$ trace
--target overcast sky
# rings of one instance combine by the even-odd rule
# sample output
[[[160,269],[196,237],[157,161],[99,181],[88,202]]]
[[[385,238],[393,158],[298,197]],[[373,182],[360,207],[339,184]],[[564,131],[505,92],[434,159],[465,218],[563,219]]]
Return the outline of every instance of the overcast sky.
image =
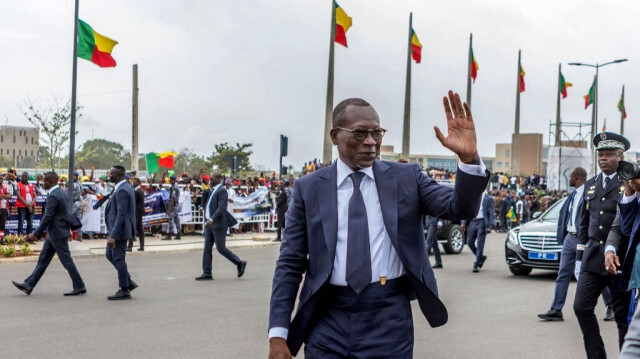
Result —
[[[103,137],[131,148],[131,90],[132,64],[139,64],[140,112],[140,153],[188,147],[203,155],[212,153],[214,144],[222,142],[253,142],[253,165],[277,169],[280,133],[289,136],[289,155],[284,162],[299,167],[304,162],[322,155],[331,0],[186,0],[182,1],[162,0],[111,1],[83,0],[80,5],[80,17],[100,33],[119,42],[112,54],[119,65],[105,70],[85,60],[78,59],[78,102],[84,107],[77,142]],[[432,126],[446,127],[441,99],[449,88],[465,96],[469,32],[474,34],[474,53],[480,67],[473,91],[473,108],[481,155],[494,156],[495,143],[510,142],[514,122],[518,48],[522,50],[522,64],[525,71],[526,90],[521,97],[521,133],[543,133],[548,144],[549,121],[555,121],[558,63],[562,63],[565,79],[573,84],[561,105],[564,121],[591,122],[591,110],[585,110],[583,97],[588,91],[595,72],[592,68],[568,66],[567,62],[602,63],[625,57],[630,61],[600,68],[600,128],[605,117],[609,131],[618,131],[620,115],[616,107],[623,83],[626,87],[627,121],[624,128],[634,150],[640,150],[636,135],[640,129],[637,85],[640,81],[640,28],[636,25],[640,15],[640,4],[636,1],[555,0],[535,1],[492,0],[480,1],[340,0],[339,4],[354,21],[347,35],[349,49],[336,44],[335,65],[335,103],[352,96],[367,99],[380,114],[382,126],[389,131],[383,142],[401,149],[408,22],[409,12],[413,10],[414,28],[423,46],[421,64],[413,65],[411,153],[448,154],[434,137]],[[71,90],[73,15],[73,0],[0,1],[0,120],[11,125],[29,125],[20,110],[28,96],[41,107],[51,103],[54,96],[69,98]]]

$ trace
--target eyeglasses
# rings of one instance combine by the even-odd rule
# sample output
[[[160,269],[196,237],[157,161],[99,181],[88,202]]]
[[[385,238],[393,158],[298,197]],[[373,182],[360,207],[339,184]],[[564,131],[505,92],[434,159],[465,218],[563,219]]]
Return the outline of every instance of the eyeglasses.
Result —
[[[348,129],[340,127],[334,127],[334,129],[339,130],[343,130],[349,132],[351,132],[356,140],[361,141],[363,140],[370,134],[375,141],[378,141],[382,139],[387,130],[383,129],[384,128],[368,129],[359,128],[353,129]]]

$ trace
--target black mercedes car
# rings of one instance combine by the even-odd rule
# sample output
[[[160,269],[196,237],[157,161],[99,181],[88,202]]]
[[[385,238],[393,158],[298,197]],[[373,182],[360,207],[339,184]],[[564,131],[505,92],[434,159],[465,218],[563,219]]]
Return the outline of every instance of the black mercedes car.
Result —
[[[535,219],[520,226],[514,228],[509,231],[505,243],[505,256],[506,262],[512,274],[525,276],[531,273],[532,269],[558,270],[560,261],[562,246],[557,243],[556,235],[559,215],[563,204],[566,198],[563,198],[552,205],[548,210],[541,214],[538,213],[534,214]]]

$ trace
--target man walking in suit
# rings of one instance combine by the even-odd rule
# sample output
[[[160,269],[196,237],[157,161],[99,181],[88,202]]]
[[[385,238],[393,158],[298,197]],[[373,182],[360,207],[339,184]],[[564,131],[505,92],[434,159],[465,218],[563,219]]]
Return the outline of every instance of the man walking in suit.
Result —
[[[119,290],[113,295],[108,297],[109,300],[116,300],[131,299],[130,292],[139,286],[130,277],[125,260],[127,241],[134,236],[136,221],[135,215],[136,211],[135,195],[132,186],[125,180],[125,168],[118,165],[114,165],[109,172],[109,178],[111,183],[115,183],[115,189],[109,196],[110,198],[105,210],[105,217],[108,235],[106,251],[106,257],[110,263],[114,266],[118,274]]]
[[[467,236],[466,241],[469,248],[476,257],[472,272],[477,273],[484,264],[487,258],[483,253],[486,236],[491,230],[494,219],[495,207],[495,202],[493,198],[485,192],[482,199],[480,208],[476,217],[470,221],[466,220],[462,220],[462,230],[467,232]]]
[[[557,243],[563,245],[561,253],[558,275],[556,280],[553,300],[549,311],[538,315],[539,318],[548,321],[563,321],[562,309],[565,303],[566,298],[571,278],[574,274],[576,255],[576,249],[583,209],[583,205],[584,185],[587,179],[587,173],[585,169],[581,167],[576,167],[570,175],[569,184],[574,190],[564,203],[559,214],[557,232]],[[613,320],[613,310],[610,306],[611,299],[608,288],[605,288],[602,294],[603,299],[608,308],[607,312],[611,311],[611,320]]]
[[[45,206],[44,214],[37,229],[32,233],[28,234],[26,240],[35,242],[46,229],[47,235],[36,266],[32,274],[22,283],[12,282],[16,287],[28,295],[29,295],[40,279],[46,270],[54,255],[57,254],[60,261],[71,277],[73,285],[73,290],[63,294],[66,296],[73,296],[86,293],[85,285],[71,257],[69,250],[68,240],[70,236],[70,230],[66,221],[68,214],[68,198],[66,192],[60,189],[58,185],[58,175],[54,172],[47,172],[44,177],[44,188],[50,192],[45,202]]]
[[[200,276],[195,278],[198,281],[209,280],[213,280],[212,271],[212,251],[214,243],[218,252],[234,264],[237,268],[237,278],[241,277],[244,274],[247,262],[241,260],[232,252],[226,247],[226,238],[227,230],[232,224],[230,221],[232,217],[227,210],[228,198],[228,194],[226,189],[222,184],[222,176],[218,171],[211,176],[211,193],[208,197],[205,209],[205,241],[202,266],[203,272]]]
[[[286,215],[286,225],[273,280],[269,324],[270,358],[288,358],[297,354],[304,341],[306,358],[357,357],[411,358],[413,353],[413,324],[409,300],[417,298],[421,309],[432,327],[446,324],[448,315],[443,303],[438,299],[436,281],[426,253],[422,220],[423,214],[445,219],[469,218],[477,214],[488,175],[477,152],[475,128],[468,105],[461,102],[459,96],[449,91],[449,98],[443,98],[449,133],[446,138],[436,126],[436,136],[443,145],[457,154],[460,160],[454,188],[439,185],[423,173],[417,165],[382,161],[377,160],[385,131],[380,125],[379,117],[371,105],[362,99],[348,99],[337,105],[333,112],[332,143],[338,147],[339,157],[335,163],[295,181],[291,203]],[[297,314],[291,318],[303,274],[305,279],[300,292]]]
[[[601,337],[598,323],[594,313],[598,297],[606,287],[610,289],[615,318],[618,329],[619,343],[621,348],[628,327],[627,318],[630,298],[618,288],[619,277],[609,273],[605,266],[605,243],[615,217],[619,200],[624,189],[623,183],[618,177],[616,172],[619,161],[624,159],[623,152],[629,149],[630,144],[628,140],[622,136],[611,132],[602,132],[595,136],[593,142],[597,152],[598,163],[602,172],[585,183],[584,205],[578,237],[575,272],[579,274],[574,304],[574,310],[582,332],[587,358],[606,358],[605,348]],[[623,258],[627,248],[625,243],[619,254]]]
[[[140,179],[136,177],[133,179],[132,184],[134,189],[135,199],[135,210],[136,224],[135,228],[136,236],[138,237],[139,245],[138,251],[144,251],[144,230],[142,222],[142,218],[145,213],[144,204],[145,206],[145,195],[142,189]],[[133,236],[129,241],[127,247],[127,251],[131,251],[133,246]]]
[[[440,250],[438,246],[437,237],[437,233],[438,229],[442,226],[442,222],[436,217],[430,216],[426,216],[425,220],[427,228],[426,243],[427,248],[426,250],[428,256],[433,249],[435,264],[431,268],[438,269],[443,268]]]

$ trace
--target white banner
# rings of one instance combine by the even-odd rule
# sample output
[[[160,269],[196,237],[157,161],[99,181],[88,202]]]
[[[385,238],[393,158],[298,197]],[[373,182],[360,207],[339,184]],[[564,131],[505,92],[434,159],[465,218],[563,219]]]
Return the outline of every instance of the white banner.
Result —
[[[587,172],[587,178],[593,177],[592,158],[592,153],[590,149],[585,148],[563,147],[549,147],[547,170],[547,188],[553,190],[569,190],[569,177],[572,171],[577,167],[583,167]]]

